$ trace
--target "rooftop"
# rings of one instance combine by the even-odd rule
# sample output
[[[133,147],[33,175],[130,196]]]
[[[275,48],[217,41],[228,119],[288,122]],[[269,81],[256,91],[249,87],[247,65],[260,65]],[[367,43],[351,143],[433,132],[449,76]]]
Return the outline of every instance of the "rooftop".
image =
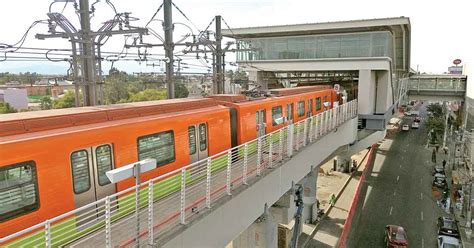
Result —
[[[359,32],[374,31],[389,30],[394,27],[406,26],[408,33],[410,30],[410,21],[408,17],[402,17],[385,18],[342,21],[317,23],[296,24],[284,25],[249,27],[229,29],[225,29],[221,32],[224,36],[238,39],[243,38],[269,37],[282,36],[304,35],[313,34],[347,33],[348,32]]]

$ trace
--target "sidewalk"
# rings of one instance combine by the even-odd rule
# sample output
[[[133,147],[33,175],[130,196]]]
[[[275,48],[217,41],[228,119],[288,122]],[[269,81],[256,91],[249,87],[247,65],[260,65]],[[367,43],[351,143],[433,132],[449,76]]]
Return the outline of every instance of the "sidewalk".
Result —
[[[335,247],[342,233],[345,221],[348,216],[354,195],[358,186],[360,176],[365,167],[365,165],[368,155],[368,149],[361,152],[352,156],[352,159],[357,161],[358,167],[357,173],[355,173],[353,178],[351,174],[338,172],[332,172],[333,164],[332,160],[321,166],[320,169],[317,182],[317,198],[320,202],[320,208],[325,209],[325,215],[322,220],[314,225],[304,223],[302,233],[299,240],[300,247]],[[332,194],[335,194],[337,198],[336,204],[332,207],[329,206],[329,199]]]
[[[454,214],[457,221],[458,219],[458,225],[461,238],[462,242],[464,248],[470,247],[474,247],[474,239],[473,241],[474,236],[470,233],[468,233],[467,235],[465,226],[467,221],[465,217],[461,215],[461,211],[457,209],[454,209]]]
[[[470,180],[464,176],[469,174],[469,172],[465,170],[466,169],[461,167],[459,168],[453,169],[454,154],[453,156],[454,147],[451,136],[447,141],[447,146],[449,147],[450,155],[446,156],[443,153],[442,157],[448,161],[449,168],[451,173],[451,181],[450,194],[452,205],[451,204],[452,213],[454,217],[458,222],[459,233],[461,237],[462,247],[474,247],[474,234],[473,236],[470,229],[466,228],[466,224],[467,220],[463,214],[461,210],[456,207],[456,201],[453,190],[455,184],[464,184],[466,180]]]

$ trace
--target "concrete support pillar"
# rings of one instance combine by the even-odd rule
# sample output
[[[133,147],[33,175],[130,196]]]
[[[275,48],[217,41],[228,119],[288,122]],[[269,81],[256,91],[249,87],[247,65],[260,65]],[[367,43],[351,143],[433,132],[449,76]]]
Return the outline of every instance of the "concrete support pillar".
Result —
[[[304,207],[303,210],[303,216],[302,220],[306,223],[313,222],[313,216],[315,215],[313,212],[313,208],[316,204],[316,192],[317,188],[316,186],[318,173],[313,170],[311,170],[309,174],[302,180],[304,180],[303,185],[303,203]]]
[[[375,113],[378,114],[384,114],[392,104],[393,100],[392,90],[391,85],[391,76],[388,71],[377,71],[376,74],[376,106]]]
[[[277,222],[288,226],[293,219],[296,211],[295,201],[295,198],[293,190],[291,190],[286,193],[272,206],[271,211]]]
[[[337,165],[337,169],[343,168],[345,172],[349,171],[352,160],[350,155],[345,154],[341,154],[336,156]]]
[[[263,71],[249,71],[249,80],[252,81],[256,81],[254,82],[258,83],[256,84],[261,86],[260,90],[267,90],[268,88],[268,82],[265,80],[263,80]]]
[[[376,76],[375,71],[371,70],[359,70],[359,76],[358,99],[358,113],[360,114],[369,115],[373,114],[375,110],[376,92]]]
[[[270,211],[266,205],[263,215],[256,220],[252,225],[240,234],[237,238],[233,240],[233,248],[265,248],[267,247],[272,248],[276,248],[278,244],[278,225]]]

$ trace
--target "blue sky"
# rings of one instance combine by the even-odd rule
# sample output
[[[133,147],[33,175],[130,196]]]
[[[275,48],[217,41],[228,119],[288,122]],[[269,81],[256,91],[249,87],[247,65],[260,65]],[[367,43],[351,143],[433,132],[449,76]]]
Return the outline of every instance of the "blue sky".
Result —
[[[448,1],[399,0],[395,1],[371,0],[346,1],[340,0],[327,1],[307,0],[188,0],[176,0],[174,1],[192,22],[192,25],[179,12],[174,10],[174,21],[184,23],[191,26],[195,25],[200,29],[204,29],[215,15],[220,14],[232,28],[237,27],[258,26],[366,19],[403,16],[410,17],[412,30],[412,48],[411,67],[416,68],[418,64],[421,71],[440,73],[445,71],[455,58],[459,58],[466,62],[474,62],[474,51],[472,47],[474,43],[474,33],[470,27],[474,23],[473,6],[468,0]],[[34,20],[45,19],[51,0],[23,1],[3,0],[0,10],[0,43],[15,43]],[[161,3],[161,0],[136,0],[132,1],[118,0],[112,0],[119,12],[132,12],[132,15],[141,19],[135,25],[143,26]],[[60,39],[41,41],[34,38],[35,33],[44,33],[48,30],[45,24],[34,28],[23,45],[33,47],[70,48],[69,42]],[[91,20],[96,28],[104,21],[110,19],[113,15],[112,11],[103,0],[96,5],[97,11],[95,17]],[[130,72],[160,71],[159,67],[154,68],[132,62],[118,62],[114,65]],[[110,39],[103,49],[107,51],[120,51],[123,45],[124,38],[118,36]],[[27,62],[0,62],[0,71],[16,68],[36,66]],[[64,13],[69,18],[78,26],[78,22],[72,7],[68,6]],[[188,29],[182,25],[177,25],[175,36],[177,40]],[[52,11],[61,12],[64,3],[55,3]],[[160,22],[155,22],[152,27],[158,32],[162,33]],[[68,68],[66,63],[47,63],[62,68]],[[152,53],[160,54],[164,53],[159,49],[153,49]],[[156,18],[163,19],[162,9]],[[189,63],[200,64],[200,61],[189,61]],[[149,38],[149,42],[158,42],[158,40]],[[202,67],[196,67],[192,70],[202,70]],[[111,64],[105,64],[103,68],[108,68]],[[233,56],[226,57],[231,61]]]

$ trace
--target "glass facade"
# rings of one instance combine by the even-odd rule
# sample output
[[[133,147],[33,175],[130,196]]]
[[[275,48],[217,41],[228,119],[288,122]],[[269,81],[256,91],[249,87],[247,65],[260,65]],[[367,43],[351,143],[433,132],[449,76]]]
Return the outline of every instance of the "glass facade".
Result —
[[[333,58],[373,57],[389,57],[393,59],[393,41],[390,32],[385,31],[383,32],[375,32],[329,35],[315,35],[286,37],[243,39],[238,41],[238,49],[245,49],[248,51],[241,51],[237,53],[237,61],[256,60],[270,60],[293,59],[310,59]]]
[[[409,82],[408,89],[415,90],[457,90],[466,91],[466,83],[465,79],[455,78],[438,78],[432,77],[434,78],[411,78]]]

